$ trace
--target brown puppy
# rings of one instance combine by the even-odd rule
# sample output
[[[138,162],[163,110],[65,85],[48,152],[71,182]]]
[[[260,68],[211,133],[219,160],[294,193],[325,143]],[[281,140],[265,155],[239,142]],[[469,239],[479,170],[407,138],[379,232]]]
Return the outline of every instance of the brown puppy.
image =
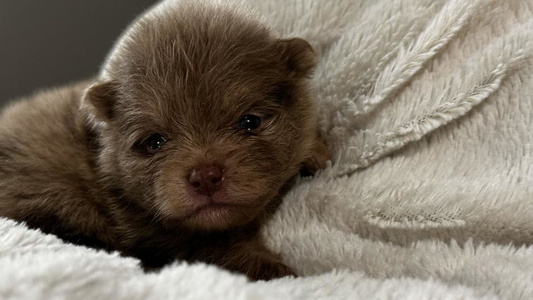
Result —
[[[134,23],[116,45],[97,80],[35,95],[32,99],[17,103],[5,111],[0,118],[0,215],[22,221],[74,243],[118,251],[125,255],[138,257],[146,268],[157,268],[176,259],[211,263],[245,274],[252,279],[269,279],[294,273],[263,246],[257,235],[259,226],[288,182],[305,163],[312,172],[324,166],[327,156],[324,145],[316,138],[315,111],[305,81],[315,63],[315,55],[308,43],[300,39],[278,39],[263,25],[229,7],[185,2],[178,4],[169,1],[156,7]]]

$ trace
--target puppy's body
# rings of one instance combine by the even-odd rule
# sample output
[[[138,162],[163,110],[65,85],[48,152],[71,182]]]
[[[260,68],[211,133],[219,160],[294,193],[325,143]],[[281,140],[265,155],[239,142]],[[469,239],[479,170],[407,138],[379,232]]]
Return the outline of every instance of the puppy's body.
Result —
[[[146,268],[156,268],[176,259],[213,263],[245,274],[254,279],[269,279],[293,273],[276,255],[265,249],[257,237],[258,227],[278,198],[280,191],[304,163],[313,171],[324,164],[323,148],[316,138],[313,106],[307,93],[305,78],[314,64],[314,55],[308,44],[300,39],[281,40],[272,36],[268,29],[231,8],[186,2],[178,4],[167,1],[139,19],[117,44],[107,61],[100,78],[36,95],[32,99],[20,102],[7,109],[0,118],[0,215],[22,221],[74,243],[118,251],[141,259]]]
[[[91,131],[87,129],[85,118],[79,111],[80,101],[87,82],[59,89],[40,93],[29,99],[16,103],[4,111],[0,119],[0,158],[1,162],[0,197],[0,214],[17,220],[26,221],[30,226],[42,228],[47,232],[60,234],[63,238],[77,242],[90,237],[98,241],[109,241],[107,217],[102,214],[107,211],[106,202],[99,187],[96,168],[95,137]]]

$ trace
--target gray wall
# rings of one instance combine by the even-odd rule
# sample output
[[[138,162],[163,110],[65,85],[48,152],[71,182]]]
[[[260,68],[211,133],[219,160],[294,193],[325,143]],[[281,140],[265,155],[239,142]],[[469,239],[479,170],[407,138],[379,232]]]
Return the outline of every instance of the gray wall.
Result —
[[[0,0],[0,106],[15,98],[42,88],[58,85],[88,77],[96,74],[101,63],[114,41],[133,18],[154,3],[156,0],[91,0],[87,1],[77,0]]]

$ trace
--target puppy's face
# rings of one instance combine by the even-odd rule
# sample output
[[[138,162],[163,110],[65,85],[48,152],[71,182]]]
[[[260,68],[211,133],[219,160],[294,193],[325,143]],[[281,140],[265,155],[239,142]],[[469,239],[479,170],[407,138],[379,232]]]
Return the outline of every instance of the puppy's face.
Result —
[[[206,11],[189,22],[172,20],[142,23],[107,63],[108,78],[95,84],[87,91],[84,105],[89,109],[93,121],[100,132],[102,144],[100,159],[102,169],[122,189],[129,200],[134,201],[163,222],[205,231],[226,229],[246,223],[257,217],[277,194],[286,181],[295,174],[308,156],[315,133],[314,108],[308,96],[304,80],[314,65],[314,54],[308,43],[300,39],[282,40],[273,38],[266,29],[235,16],[222,14],[228,20],[217,20]]]

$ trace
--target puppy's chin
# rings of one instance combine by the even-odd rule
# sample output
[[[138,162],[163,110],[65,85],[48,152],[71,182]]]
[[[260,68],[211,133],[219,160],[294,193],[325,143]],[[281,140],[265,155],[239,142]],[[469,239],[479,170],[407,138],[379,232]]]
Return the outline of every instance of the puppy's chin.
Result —
[[[183,227],[195,231],[206,232],[227,230],[241,226],[251,222],[259,216],[264,210],[267,200],[261,201],[258,199],[239,199],[232,197],[217,195],[212,197],[188,193],[184,193],[185,195],[180,200],[174,199],[170,201],[165,201],[159,202],[158,208],[160,219],[163,223],[170,227]]]
[[[182,225],[192,230],[201,231],[217,231],[231,229],[248,223],[255,219],[261,210],[256,208],[227,204],[213,203],[215,204],[208,204],[194,209],[179,220]]]

